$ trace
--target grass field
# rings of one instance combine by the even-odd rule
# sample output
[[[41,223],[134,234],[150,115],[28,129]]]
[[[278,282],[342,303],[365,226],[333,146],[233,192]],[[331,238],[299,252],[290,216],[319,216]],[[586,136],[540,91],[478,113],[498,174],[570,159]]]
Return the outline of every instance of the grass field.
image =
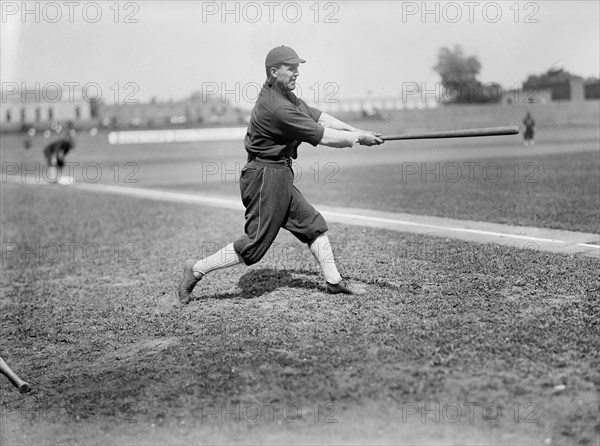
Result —
[[[240,235],[244,216],[235,211],[100,195],[63,187],[42,187],[2,182],[2,356],[35,387],[31,395],[21,396],[2,380],[2,444],[230,444],[234,443],[473,444],[592,444],[598,440],[600,314],[598,260],[336,224],[330,226],[341,273],[366,288],[365,296],[338,297],[324,294],[321,276],[308,250],[283,232],[264,260],[249,269],[241,266],[209,275],[195,288],[195,300],[185,308],[172,310],[168,304],[179,278],[182,260],[209,252]],[[305,175],[297,184],[313,202],[598,232],[598,155],[594,138],[565,141],[559,131],[529,154],[519,143],[500,143],[482,142],[442,147],[430,142],[415,149],[387,147],[377,157],[356,153],[304,150],[300,164]],[[219,173],[203,177],[197,170],[215,166],[226,171],[242,160],[234,144],[112,147],[97,139],[76,149],[72,162],[99,163],[102,182],[237,196],[237,184]],[[437,183],[412,179],[400,183],[393,172],[420,163],[495,162],[503,168],[537,162],[538,182],[512,181],[504,174],[495,184],[487,180]],[[2,163],[39,162],[39,151],[26,158],[14,140],[2,137]],[[332,173],[339,182],[326,184],[321,174]],[[338,171],[325,169],[326,162],[338,162]],[[137,183],[126,183],[123,174],[132,174]]]

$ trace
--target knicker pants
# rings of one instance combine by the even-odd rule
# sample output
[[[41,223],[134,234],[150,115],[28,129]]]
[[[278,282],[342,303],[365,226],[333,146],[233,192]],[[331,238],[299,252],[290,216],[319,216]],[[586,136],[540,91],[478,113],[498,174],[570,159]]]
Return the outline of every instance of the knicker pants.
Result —
[[[280,229],[284,228],[291,232],[301,242],[310,244],[321,234],[328,230],[327,224],[319,212],[307,201],[299,190],[293,185],[294,175],[292,168],[283,164],[267,163],[252,161],[245,165],[241,172],[240,183],[242,202],[246,209],[245,214],[245,235],[234,242],[234,249],[243,258],[246,265],[251,265],[258,262],[266,253],[274,241]]]

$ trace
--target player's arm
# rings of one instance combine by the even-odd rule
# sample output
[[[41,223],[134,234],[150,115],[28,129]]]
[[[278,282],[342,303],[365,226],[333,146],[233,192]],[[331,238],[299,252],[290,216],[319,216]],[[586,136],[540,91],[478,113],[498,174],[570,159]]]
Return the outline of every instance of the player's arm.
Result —
[[[371,132],[367,131],[357,128],[334,117],[326,113],[322,112],[318,120],[319,124],[326,128],[337,130],[356,132],[363,133],[371,133],[375,134],[375,132]]]
[[[326,128],[320,144],[331,147],[351,147],[357,143],[363,145],[371,146],[383,143],[383,140],[380,139],[381,134],[374,132],[362,130],[344,122],[326,113],[322,112],[319,117],[318,124]]]
[[[281,131],[283,135],[293,139],[309,143],[314,146],[321,145],[338,148],[353,147],[356,143],[369,146],[376,145],[384,142],[372,132],[356,131],[338,130],[330,128],[325,128],[317,122],[320,117],[315,115],[318,110],[314,109],[315,114],[310,116],[291,106],[283,106],[275,110],[272,117],[272,124]],[[314,110],[309,110],[312,115]]]
[[[322,111],[317,123],[324,127],[336,130],[349,131],[359,132],[361,130],[354,127],[326,113],[323,112]]]
[[[326,128],[330,128],[336,130],[349,131],[353,132],[366,133],[370,133],[376,136],[381,136],[381,134],[376,132],[368,131],[361,129],[357,128],[334,117],[326,113],[321,112],[318,122],[321,125]]]
[[[338,130],[330,128],[324,128],[323,136],[319,142],[320,145],[337,148],[341,148],[352,147],[356,144],[368,146],[378,145],[384,142],[379,136],[371,132]]]

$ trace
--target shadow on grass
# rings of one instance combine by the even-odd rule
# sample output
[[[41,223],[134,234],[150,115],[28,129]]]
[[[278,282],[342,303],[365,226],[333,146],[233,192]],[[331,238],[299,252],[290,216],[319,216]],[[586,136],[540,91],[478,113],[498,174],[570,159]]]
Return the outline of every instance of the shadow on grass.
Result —
[[[313,291],[325,291],[321,282],[314,279],[305,277],[301,278],[293,278],[291,272],[300,273],[304,275],[314,275],[314,273],[308,273],[305,271],[274,270],[276,269],[264,268],[266,269],[251,270],[244,274],[239,280],[238,285],[242,291],[235,293],[227,292],[214,295],[210,298],[219,299],[252,299],[274,291],[282,287],[303,289]]]

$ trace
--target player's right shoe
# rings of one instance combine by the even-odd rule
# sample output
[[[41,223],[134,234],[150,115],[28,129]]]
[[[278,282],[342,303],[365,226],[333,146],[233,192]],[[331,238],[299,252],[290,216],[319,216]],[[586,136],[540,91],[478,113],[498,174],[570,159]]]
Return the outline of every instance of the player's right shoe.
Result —
[[[182,304],[188,304],[190,300],[192,291],[201,278],[196,278],[193,273],[193,267],[196,261],[192,259],[190,259],[185,262],[184,267],[183,276],[178,288],[179,299]]]
[[[327,293],[332,294],[349,294],[351,295],[355,293],[342,281],[340,281],[340,282],[336,284],[332,284],[326,281],[326,285]]]

